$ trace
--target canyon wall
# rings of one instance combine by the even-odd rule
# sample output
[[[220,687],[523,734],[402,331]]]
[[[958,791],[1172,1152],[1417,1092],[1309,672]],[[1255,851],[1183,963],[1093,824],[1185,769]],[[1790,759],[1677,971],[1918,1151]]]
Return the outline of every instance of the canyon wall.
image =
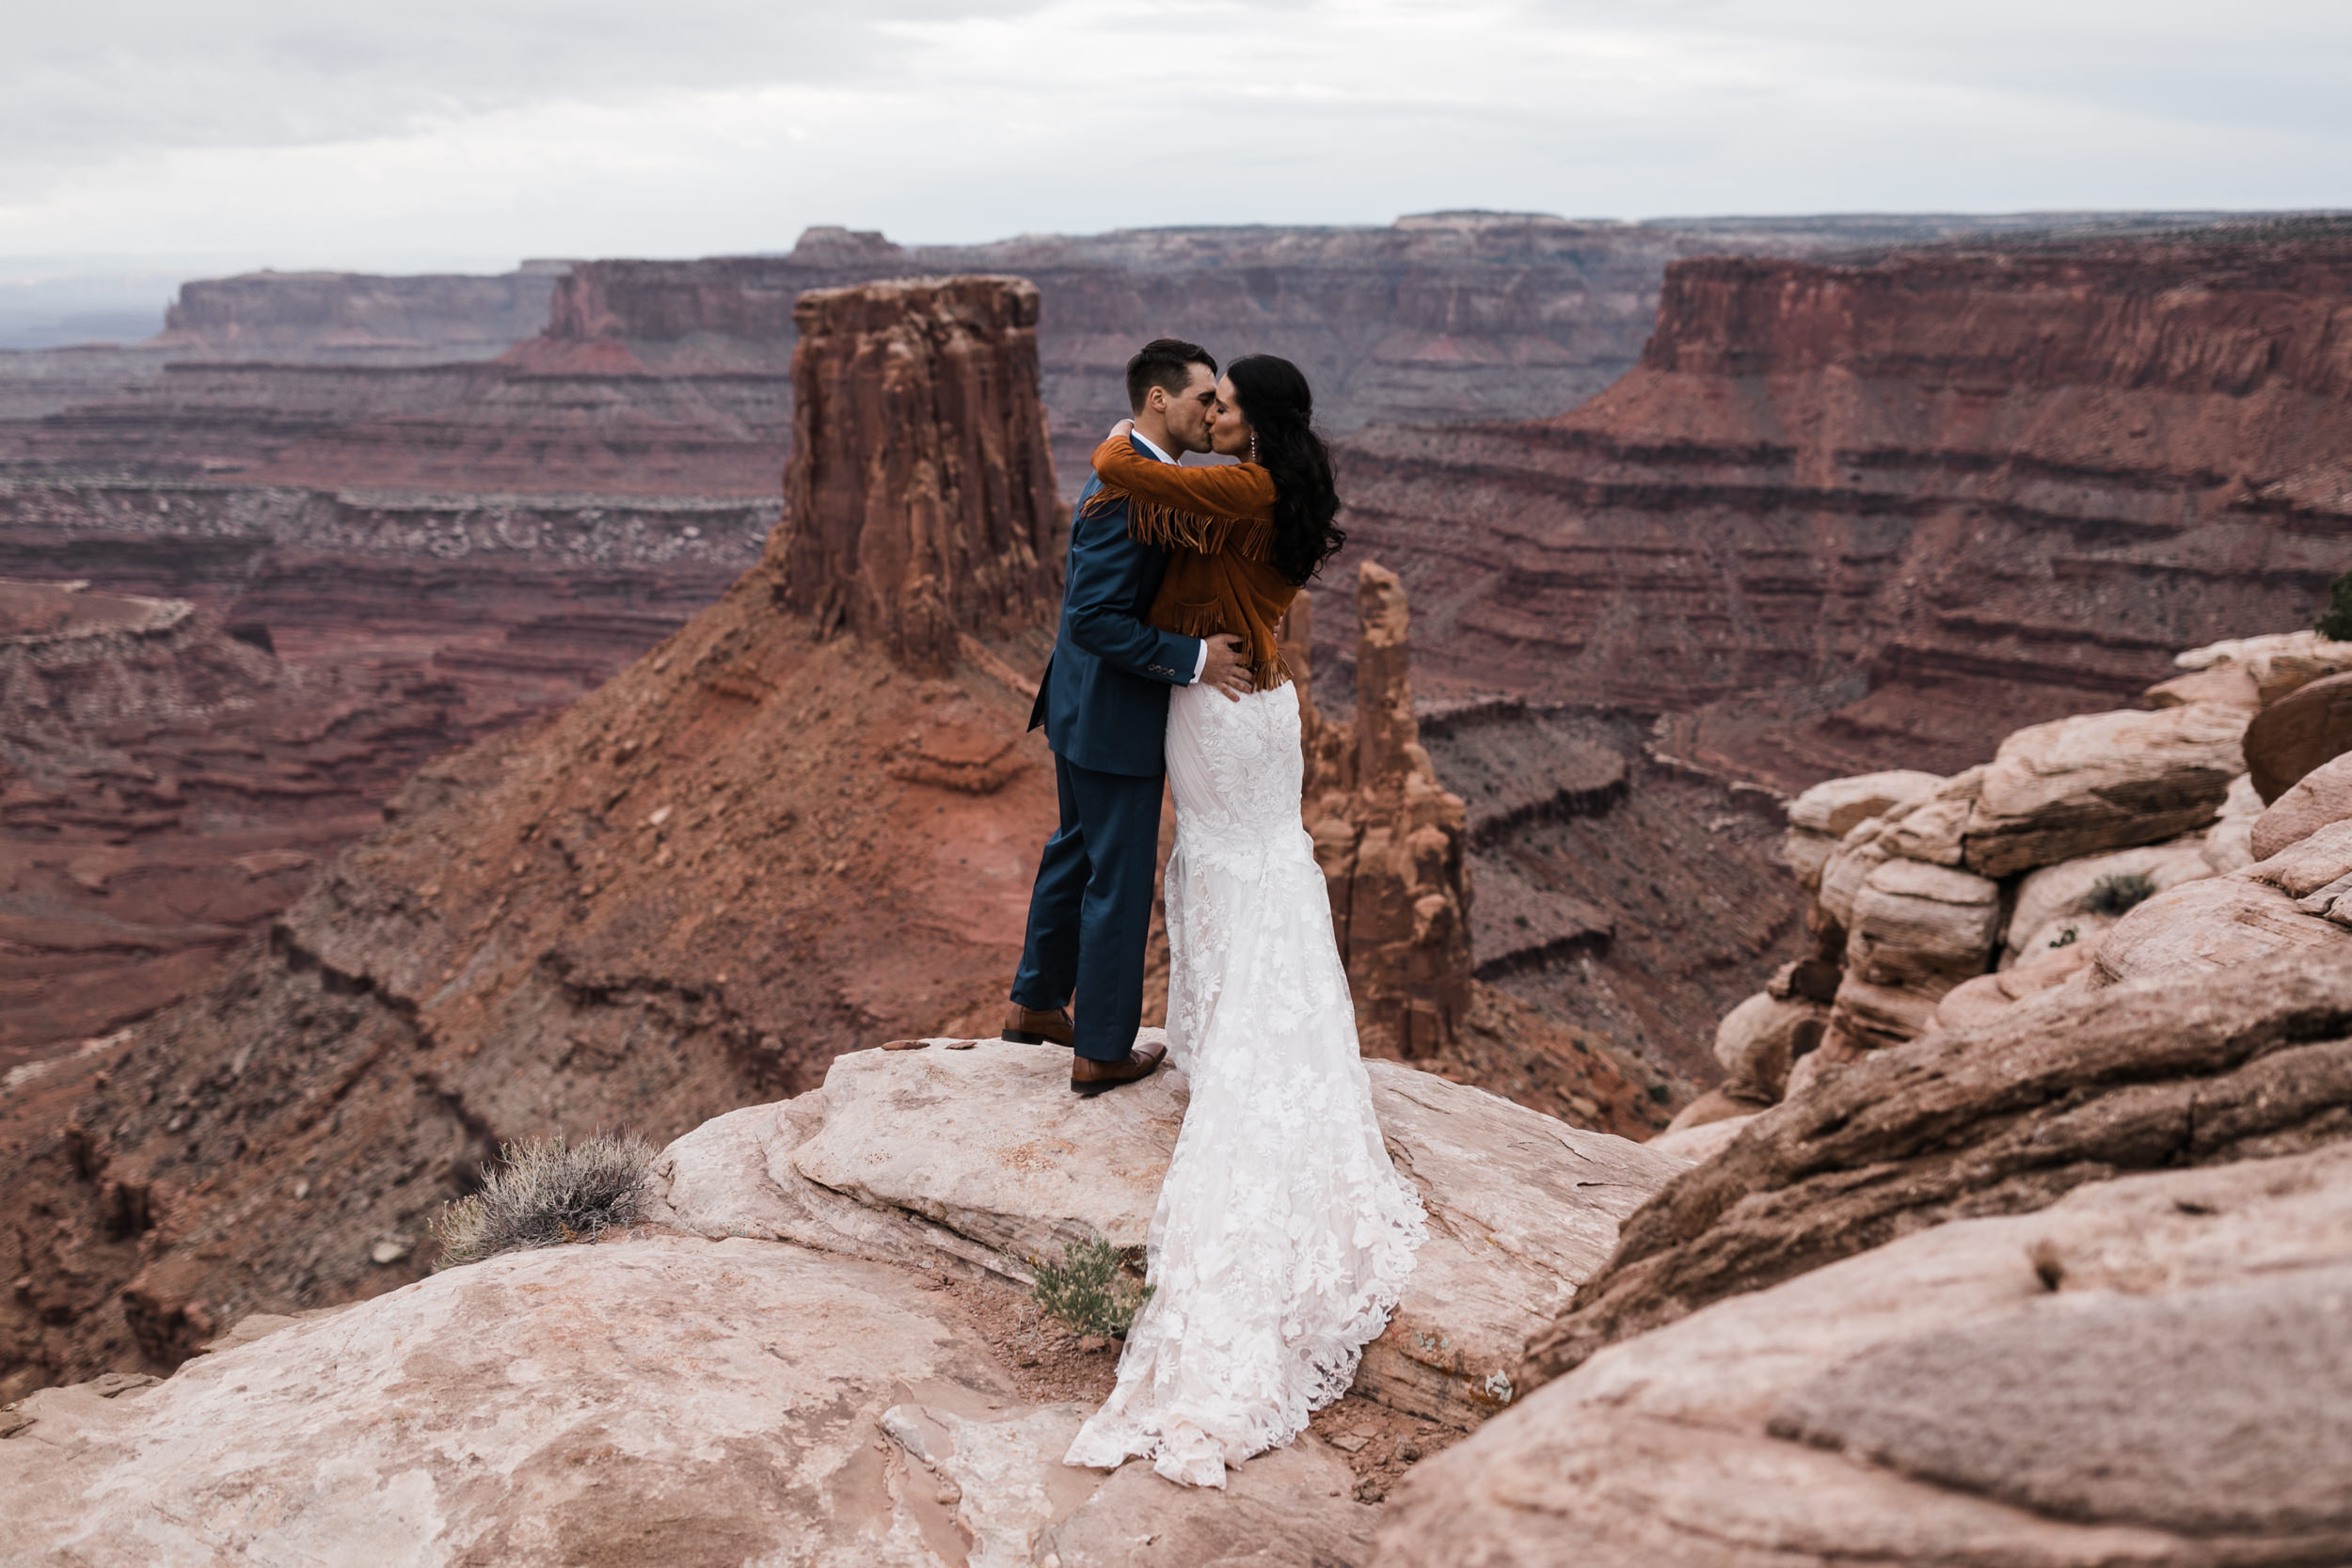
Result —
[[[2170,649],[2257,626],[2282,630],[2309,620],[2352,531],[2352,492],[2341,467],[2352,420],[2343,390],[2352,299],[2352,234],[2316,220],[2149,239],[1906,253],[1849,264],[1711,258],[1670,268],[1658,327],[1637,369],[1592,403],[1538,424],[1374,430],[1342,454],[1348,525],[1360,544],[1398,568],[1421,610],[1425,680],[1437,691],[1496,691],[1677,715],[1661,743],[1675,755],[1786,787],[1897,761],[1951,770],[1980,759],[1994,733],[2132,694],[2162,674]]]
[[[185,601],[114,595],[0,578],[0,1069],[14,1069],[55,1053],[60,1041],[93,1040],[175,1000],[299,893],[314,869],[379,820],[375,806],[412,768],[466,733],[456,684],[421,668],[327,673],[280,663],[257,627],[224,628]]]
[[[343,273],[262,273],[185,282],[151,345],[184,358],[386,363],[492,357],[546,325],[549,299],[568,261],[527,261],[516,272],[495,276],[449,275],[377,276]]]

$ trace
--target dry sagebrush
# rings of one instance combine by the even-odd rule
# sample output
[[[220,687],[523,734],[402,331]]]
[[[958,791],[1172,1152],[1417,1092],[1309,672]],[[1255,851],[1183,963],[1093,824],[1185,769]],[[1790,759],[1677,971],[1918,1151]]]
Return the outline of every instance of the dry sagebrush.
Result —
[[[441,1268],[482,1260],[510,1251],[595,1240],[606,1230],[629,1227],[643,1217],[647,1202],[646,1176],[657,1151],[643,1138],[628,1132],[600,1132],[572,1144],[558,1135],[501,1147],[501,1165],[484,1167],[484,1188],[445,1207],[430,1226],[442,1247]]]
[[[1035,1276],[1034,1296],[1041,1310],[1085,1334],[1123,1337],[1153,1290],[1129,1271],[1123,1252],[1104,1240],[1066,1247],[1059,1265],[1032,1259]]]

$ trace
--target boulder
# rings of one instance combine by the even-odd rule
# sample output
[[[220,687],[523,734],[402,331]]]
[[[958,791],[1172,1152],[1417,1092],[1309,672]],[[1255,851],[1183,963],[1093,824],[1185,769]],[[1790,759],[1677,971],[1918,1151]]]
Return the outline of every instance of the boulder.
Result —
[[[2102,938],[2091,981],[2101,986],[2135,979],[2211,973],[2296,957],[2320,964],[2352,955],[2352,930],[2333,915],[2335,900],[2352,887],[2352,820],[2324,827],[2263,862],[2225,877],[2186,883],[2137,907]]]
[[[2240,672],[2254,685],[2259,704],[2266,706],[2318,679],[2352,670],[2352,641],[2329,641],[2312,629],[2228,641],[2179,654],[2174,662],[2183,670],[2218,673]]]
[[[1914,860],[1889,858],[1871,870],[1852,901],[1844,974],[1831,1015],[1830,1029],[1869,1045],[1899,1042],[1924,1033],[1943,994],[1989,967],[2001,923],[2001,889],[1995,881],[1968,872]]]
[[[1602,1346],[1673,1321],[1723,1297],[1760,1289],[1948,1218],[2039,1210],[2079,1184],[2125,1172],[2298,1151],[2352,1133],[2352,946],[2319,958],[2296,956],[2225,972],[2171,974],[2090,991],[2066,986],[2020,1003],[1976,1025],[1937,1031],[1816,1075],[1713,1159],[1683,1174],[1627,1222],[1619,1251],[1537,1349],[1537,1370],[1556,1374],[1581,1363]],[[2187,884],[2166,898],[2222,884],[2218,879]]]
[[[2245,757],[2257,792],[2265,804],[2274,803],[2306,774],[2352,749],[2352,672],[2316,680],[2265,708],[2247,728]]]
[[[1795,998],[1776,998],[1768,991],[1746,998],[1719,1022],[1713,1053],[1725,1071],[1724,1091],[1734,1099],[1763,1104],[1776,1103],[1785,1091],[1788,1072],[1795,1060],[1817,1046],[1827,1022],[1828,1008],[1815,1002]]]
[[[1752,1115],[1768,1103],[1752,1098],[1736,1097],[1720,1088],[1705,1091],[1679,1110],[1670,1121],[1665,1131],[1671,1134],[1690,1132],[1729,1119],[1737,1119]],[[1645,1146],[1654,1148],[1661,1147],[1652,1138]]]
[[[1974,978],[1947,992],[1938,1005],[1931,1028],[1962,1027],[1987,1020],[1995,1013],[2025,999],[2088,977],[2087,974],[2096,954],[2100,938],[2094,933],[2040,949],[2029,959],[2004,970]]]
[[[2342,755],[2317,766],[2289,787],[2253,822],[2248,832],[2248,849],[2253,860],[2266,860],[2328,824],[2352,817],[2352,755]]]
[[[1369,1562],[1380,1510],[1352,1500],[1357,1479],[1337,1451],[1318,1439],[1306,1436],[1229,1470],[1226,1492],[1212,1506],[1203,1506],[1199,1494],[1166,1482],[1146,1465],[1131,1463],[1105,1479],[1084,1504],[1043,1532],[1034,1562],[1043,1568],[1328,1568]]]
[[[2103,906],[2103,899],[2114,898],[2114,883],[2124,879],[2141,879],[2155,892],[2213,875],[2202,838],[2190,837],[2067,861],[2037,869],[2022,879],[2015,891],[2009,925],[2010,935],[2002,961],[2005,966],[2014,964],[2026,953],[2049,947],[2053,925],[2077,924],[2079,937],[2088,937],[2112,924],[2126,910]]]
[[[2247,769],[2239,746],[2249,718],[2245,709],[2202,703],[2153,711],[2127,710],[2078,716],[2020,730],[2003,740],[1985,774],[1965,830],[1963,859],[1969,869],[1995,879],[2090,854],[2177,837],[2213,821],[2234,776]]]
[[[820,1090],[710,1125],[666,1149],[656,1166],[660,1223],[702,1235],[746,1226],[808,1245],[948,1271],[980,1269],[1025,1284],[1033,1259],[1094,1237],[1141,1247],[1187,1100],[1185,1080],[1171,1069],[1117,1093],[1082,1100],[1068,1093],[1066,1051],[983,1040],[932,1042],[923,1051],[858,1052],[836,1058]],[[1419,1186],[1435,1224],[1389,1331],[1366,1352],[1356,1387],[1369,1399],[1465,1427],[1507,1403],[1524,1381],[1527,1349],[1615,1248],[1617,1222],[1684,1167],[1685,1161],[1613,1135],[1581,1131],[1488,1094],[1395,1064],[1367,1062],[1377,1114],[1397,1166]]]
[[[1894,770],[1826,781],[1801,793],[1786,807],[1789,829],[1785,843],[1784,856],[1800,882],[1810,891],[1818,888],[1821,867],[1839,842],[1852,828],[1895,807],[1912,805],[1925,800],[1944,781],[1939,775],[1911,770]]]
[[[1892,770],[1826,781],[1803,791],[1785,809],[1789,827],[1838,838],[1866,819],[1883,815],[1894,806],[1915,804],[1929,798],[1945,781],[1940,775],[1914,770]]]
[[[1920,799],[1892,807],[1883,815],[1859,823],[1846,834],[1822,866],[1817,901],[1830,927],[1851,928],[1854,901],[1874,869],[1890,859],[1904,859],[1948,867],[1960,867],[1963,857],[1963,834],[1986,771],[1981,766],[1946,779]]]
[[[1913,989],[1937,996],[1959,981],[1986,969],[2001,922],[2001,893],[1998,883],[1972,873],[1910,860],[1891,859],[1874,869],[1854,901],[1847,955],[1847,971],[1873,984]]]
[[[1645,1147],[1695,1164],[1711,1158],[1733,1141],[1761,1113],[1748,1113],[1709,1120],[1694,1126],[1670,1129],[1648,1141]]]
[[[2252,863],[2256,858],[2250,850],[2250,828],[2265,807],[2249,775],[2240,775],[2232,784],[2215,822],[2204,832],[2202,852],[2208,865],[2216,875],[2225,875]]]
[[[1704,1311],[1600,1354],[1455,1448],[1418,1467],[1391,1497],[1375,1560],[1386,1568],[1535,1568],[1565,1563],[1724,1568],[2003,1564],[2010,1568],[2077,1568],[2093,1563],[2170,1568],[2352,1560],[2352,1428],[2343,1421],[2352,1379],[2352,1148],[2095,1182],[2032,1214],[1957,1220]]]
[[[1875,984],[1849,972],[1841,982],[1832,1012],[1825,1040],[1853,1052],[1865,1052],[1919,1037],[1931,1027],[1942,994],[1927,994],[1918,990]]]
[[[1854,1062],[1867,1059],[1873,1049],[1839,1030],[1834,1028],[1825,1034],[1821,1044],[1812,1052],[1798,1059],[1791,1069],[1784,1101],[1809,1092],[1820,1078]]]
[[[2254,711],[2262,705],[2261,692],[2250,673],[2245,668],[2233,665],[2189,673],[2148,688],[2142,695],[2153,708],[2182,706],[2200,702],[2213,702]]]

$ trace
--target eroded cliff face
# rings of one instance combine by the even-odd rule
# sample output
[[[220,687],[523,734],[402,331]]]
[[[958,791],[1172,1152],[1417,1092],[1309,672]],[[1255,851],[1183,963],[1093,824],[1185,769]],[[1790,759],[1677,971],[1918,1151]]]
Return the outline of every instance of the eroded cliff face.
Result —
[[[1852,265],[1731,258],[1682,261],[1670,268],[1656,332],[1638,367],[1592,403],[1538,425],[1375,431],[1348,445],[1343,471],[1356,539],[1398,568],[1422,610],[1426,682],[1438,690],[1499,689],[1678,714],[1663,743],[1675,754],[1793,789],[1833,773],[1892,766],[1964,768],[2009,728],[2110,703],[2161,677],[2171,648],[2309,618],[2352,525],[2340,455],[2352,434],[2344,325],[2352,310],[2352,242],[2337,224],[2244,227],[2189,237],[1903,254]]]
[[[818,485],[815,504],[777,528],[766,558],[686,627],[575,707],[433,762],[386,807],[386,824],[334,862],[266,938],[189,1003],[100,1050],[64,1061],[0,1102],[7,1164],[32,1222],[10,1232],[16,1295],[0,1308],[12,1375],[45,1383],[63,1366],[177,1361],[216,1325],[263,1301],[328,1301],[378,1292],[423,1272],[422,1221],[505,1136],[624,1122],[665,1137],[739,1103],[813,1085],[836,1050],[993,1016],[1016,960],[1034,857],[1056,816],[1042,739],[1025,733],[1031,693],[1011,672],[1042,665],[1050,599],[996,603],[939,675],[914,674],[893,626],[923,623],[911,613],[845,637],[789,606],[787,563],[811,540],[903,542],[903,508],[866,510]],[[939,365],[1019,362],[1019,310],[978,310],[991,290],[1018,305],[1021,286],[998,281],[877,293],[869,305],[898,313],[905,341],[960,342]],[[960,408],[971,495],[1007,496],[1039,423],[1032,384],[995,382],[997,402]],[[1003,515],[977,504],[939,508],[930,537],[959,560],[987,557]],[[869,460],[920,442],[918,399],[857,430]]]
[[[292,667],[215,624],[187,602],[114,595],[0,578],[0,1070],[20,1069],[74,1040],[89,1040],[170,1003],[297,895],[315,867],[377,821],[375,806],[416,764],[456,740],[464,728],[453,686],[413,669],[352,679]]]

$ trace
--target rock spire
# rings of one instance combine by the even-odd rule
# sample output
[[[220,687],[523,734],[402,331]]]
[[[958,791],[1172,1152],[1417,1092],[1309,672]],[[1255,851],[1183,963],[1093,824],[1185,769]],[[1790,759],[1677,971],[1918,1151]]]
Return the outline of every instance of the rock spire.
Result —
[[[817,616],[823,630],[844,629],[882,645],[903,669],[941,676],[954,665],[963,635],[1000,636],[1037,620],[1055,600],[1057,499],[1038,388],[1036,287],[1016,277],[968,277],[880,282],[803,293],[793,309],[799,341],[793,354],[794,442],[785,479],[787,517],[768,547],[787,606]]]
[[[1313,706],[1308,676],[1309,605],[1302,595],[1292,612],[1284,654],[1300,682],[1307,763],[1304,815],[1329,887],[1336,931],[1353,990],[1363,1045],[1370,1053],[1423,1058],[1454,1043],[1470,1003],[1470,884],[1464,855],[1465,804],[1441,785],[1417,733],[1409,673],[1409,617],[1406,594],[1394,572],[1367,561],[1358,568],[1356,605],[1359,625],[1356,718],[1352,724],[1323,718]]]

